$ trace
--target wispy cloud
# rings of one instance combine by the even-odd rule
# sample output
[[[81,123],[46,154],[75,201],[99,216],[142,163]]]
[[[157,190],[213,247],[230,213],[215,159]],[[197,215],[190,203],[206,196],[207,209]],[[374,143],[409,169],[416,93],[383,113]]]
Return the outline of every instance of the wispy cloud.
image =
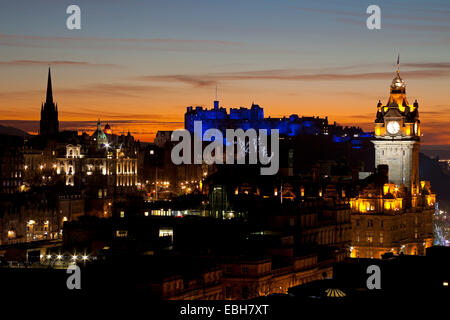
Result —
[[[205,87],[217,84],[218,80],[217,76],[211,75],[158,75],[154,76],[143,76],[136,79],[141,80],[161,82],[179,82],[192,85],[196,87]]]
[[[141,44],[146,45],[172,46],[176,45],[201,46],[209,45],[226,47],[227,46],[243,46],[245,43],[233,41],[227,41],[211,39],[187,39],[165,38],[118,38],[96,37],[68,37],[46,36],[17,35],[11,34],[0,34],[0,45],[13,46],[31,46],[29,47],[39,46],[43,43],[51,43],[66,46],[72,44],[80,45],[80,44],[85,43],[90,46],[95,45],[137,45]]]
[[[450,69],[450,62],[424,62],[420,63],[410,63],[402,64],[402,66],[410,67],[415,68],[421,68],[446,69]]]
[[[108,67],[121,67],[115,64],[93,63],[85,61],[81,61],[59,60],[11,60],[9,61],[0,61],[0,65],[13,66],[19,66],[42,65],[63,65],[72,66],[70,65],[77,66],[85,66]]]
[[[140,139],[146,141],[151,141],[158,130],[171,130],[183,127],[183,121],[164,121],[163,119],[156,121],[118,119],[102,118],[102,125],[109,123],[114,133],[119,134],[130,131],[131,134],[135,135]],[[80,132],[92,133],[95,129],[97,124],[97,120],[93,121],[60,121],[60,130],[74,130]],[[32,134],[36,134],[39,127],[39,120],[0,120],[0,125],[15,127]]]
[[[383,10],[382,15],[383,19],[386,19],[394,21],[405,20],[409,22],[414,21],[432,22],[433,23],[440,22],[449,23],[448,19],[449,11],[433,10],[427,10],[421,7],[420,11],[416,10],[416,14],[412,16],[411,11],[412,7],[408,6],[408,11],[402,10],[404,7],[403,5],[391,11]],[[292,9],[302,12],[316,13],[321,15],[326,14],[334,17],[339,16],[356,18],[361,21],[365,21],[367,17],[366,12],[367,5],[363,4],[359,6],[352,6],[352,9],[347,10],[304,7],[291,6]],[[428,14],[423,14],[426,10]],[[339,8],[342,8],[341,3]]]
[[[157,86],[143,85],[137,85],[125,83],[97,83],[95,84],[90,84],[84,85],[74,88],[62,88],[58,89],[58,94],[65,95],[75,95],[79,96],[81,95],[87,97],[91,96],[93,97],[98,95],[107,96],[117,96],[134,97],[138,96],[147,95],[151,93],[157,93],[168,92],[172,89]]]
[[[278,70],[266,70],[254,71],[234,72],[192,75],[186,74],[162,75],[153,75],[143,76],[136,78],[139,80],[161,82],[178,82],[190,84],[196,87],[201,87],[215,85],[220,81],[241,80],[270,80],[299,81],[303,80],[312,81],[354,80],[373,80],[391,78],[393,74],[392,72],[386,72],[342,73],[305,73],[300,70],[290,69],[280,69]],[[402,72],[403,76],[409,78],[436,78],[445,77],[450,75],[450,70],[440,68],[433,66],[426,69],[407,71]]]
[[[95,98],[99,96],[106,97],[134,97],[145,96],[154,93],[172,93],[173,89],[165,87],[138,84],[118,83],[92,83],[77,86],[75,87],[58,87],[54,89],[56,101],[61,96],[73,96],[85,98]],[[41,90],[33,90],[20,90],[0,92],[0,98],[5,99],[27,99],[31,95],[42,95],[46,93]]]
[[[85,41],[96,42],[100,41],[107,42],[117,42],[150,43],[188,43],[199,44],[206,43],[210,44],[231,45],[239,45],[244,44],[240,42],[228,41],[201,39],[183,39],[161,38],[118,38],[96,37],[54,37],[42,36],[20,35],[4,34],[0,34],[0,39],[25,40],[44,40],[64,42],[81,41]]]
[[[436,25],[418,24],[408,22],[413,20],[411,19],[404,23],[396,23],[382,22],[380,27],[384,30],[395,31],[405,31],[409,32],[413,31],[422,32],[430,32],[434,33],[437,32],[448,33],[450,30],[450,25]],[[340,22],[358,26],[365,26],[365,18],[363,15],[361,19],[351,18],[345,18],[343,17],[335,19]]]

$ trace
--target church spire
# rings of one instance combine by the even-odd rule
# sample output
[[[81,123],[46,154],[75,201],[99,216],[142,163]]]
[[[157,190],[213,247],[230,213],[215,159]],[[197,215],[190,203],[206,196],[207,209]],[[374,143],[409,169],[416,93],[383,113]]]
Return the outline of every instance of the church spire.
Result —
[[[49,66],[48,75],[47,91],[46,98],[46,102],[49,103],[53,103],[52,86],[51,77],[51,73],[50,68]]]
[[[51,71],[49,65],[48,73],[48,77],[46,97],[46,101],[41,106],[41,113],[40,128],[39,133],[42,135],[56,134],[59,130],[58,111],[57,105],[54,103],[53,98],[52,90]]]

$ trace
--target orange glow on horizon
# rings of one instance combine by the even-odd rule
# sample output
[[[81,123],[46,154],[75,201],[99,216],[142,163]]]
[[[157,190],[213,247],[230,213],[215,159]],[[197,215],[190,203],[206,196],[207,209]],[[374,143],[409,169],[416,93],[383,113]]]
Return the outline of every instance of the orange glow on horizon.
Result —
[[[92,133],[99,117],[103,126],[108,122],[114,134],[130,133],[142,142],[152,142],[158,130],[172,130],[184,128],[184,114],[188,106],[203,106],[211,109],[216,88],[166,85],[157,90],[128,84],[122,87],[109,85],[89,87],[83,84],[86,80],[82,79],[71,87],[60,87],[67,84],[61,78],[60,70],[56,70],[55,75],[52,74],[54,100],[58,104],[60,128],[82,132]],[[389,79],[385,81],[359,82],[342,81],[330,83],[297,81],[287,82],[268,81],[254,82],[232,82],[224,84],[219,98],[221,107],[229,108],[250,107],[253,101],[264,109],[264,117],[287,117],[294,113],[300,116],[327,116],[330,124],[335,122],[343,126],[360,126],[363,130],[373,132],[377,102],[380,98],[385,106],[389,99],[388,85]],[[0,93],[0,124],[16,127],[31,133],[37,133],[41,102],[45,100],[45,72],[33,78],[33,83],[15,84],[25,86],[22,90],[14,89],[12,84],[7,84]],[[450,129],[449,125],[450,117],[445,111],[435,107],[447,99],[442,91],[438,94],[431,89],[418,86],[410,90],[419,101],[419,110],[424,133],[422,144],[450,144]],[[21,121],[33,121],[26,125],[20,124]],[[30,85],[30,90],[25,90]],[[325,96],[324,89],[328,92]]]

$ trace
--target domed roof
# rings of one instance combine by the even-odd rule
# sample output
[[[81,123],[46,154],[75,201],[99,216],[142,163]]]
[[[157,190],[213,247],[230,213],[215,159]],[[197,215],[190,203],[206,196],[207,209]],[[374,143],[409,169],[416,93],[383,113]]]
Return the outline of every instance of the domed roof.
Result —
[[[92,134],[91,139],[97,143],[98,147],[105,145],[108,143],[108,140],[106,135],[102,129],[100,120],[98,120],[97,124],[97,128],[95,132]]]
[[[391,86],[393,88],[405,87],[405,84],[403,80],[400,76],[399,71],[396,76],[393,80]]]
[[[390,88],[391,89],[391,93],[405,93],[406,86],[404,81],[400,76],[400,74],[398,70],[396,74],[396,75],[392,81]]]

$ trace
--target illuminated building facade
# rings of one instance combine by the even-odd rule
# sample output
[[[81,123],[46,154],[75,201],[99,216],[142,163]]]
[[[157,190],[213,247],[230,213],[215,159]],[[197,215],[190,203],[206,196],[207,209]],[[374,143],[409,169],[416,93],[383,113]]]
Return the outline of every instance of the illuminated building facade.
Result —
[[[380,258],[383,253],[387,252],[424,255],[424,249],[432,245],[433,241],[433,216],[436,200],[436,195],[432,193],[430,183],[426,181],[419,181],[419,162],[420,124],[417,100],[413,105],[409,105],[406,96],[406,87],[398,70],[390,88],[390,97],[388,103],[383,106],[381,102],[378,103],[375,124],[375,138],[372,142],[375,146],[375,163],[377,167],[377,172],[363,181],[364,185],[358,195],[350,201],[352,216],[352,227],[353,233],[351,251],[351,257],[372,258]]]
[[[223,274],[224,298],[227,300],[240,300],[249,299],[272,294],[278,294],[287,293],[289,288],[302,284],[332,276],[332,267],[327,265],[319,265],[317,255],[312,254],[307,256],[297,257],[293,260],[291,264],[280,268],[275,268],[272,263],[272,259],[268,258],[245,258],[224,262],[222,266]]]
[[[103,176],[104,178],[101,183],[106,188],[118,187],[125,188],[136,187],[138,183],[138,166],[139,146],[130,135],[126,136],[106,135],[103,131],[99,120],[96,131],[90,137],[75,139],[77,143],[68,143],[64,141],[54,145],[48,145],[43,149],[28,147],[24,154],[24,164],[25,180],[29,186],[36,185],[49,185],[61,181],[68,186],[86,186],[95,181],[94,177]]]
[[[41,194],[28,195],[17,193],[10,196],[9,201],[2,201],[1,206],[3,211],[0,220],[0,244],[8,244],[21,243],[42,240],[51,240],[62,239],[63,223],[70,220],[74,220],[85,213],[85,203],[81,194],[76,192],[69,192],[65,191],[53,192],[45,196]]]

